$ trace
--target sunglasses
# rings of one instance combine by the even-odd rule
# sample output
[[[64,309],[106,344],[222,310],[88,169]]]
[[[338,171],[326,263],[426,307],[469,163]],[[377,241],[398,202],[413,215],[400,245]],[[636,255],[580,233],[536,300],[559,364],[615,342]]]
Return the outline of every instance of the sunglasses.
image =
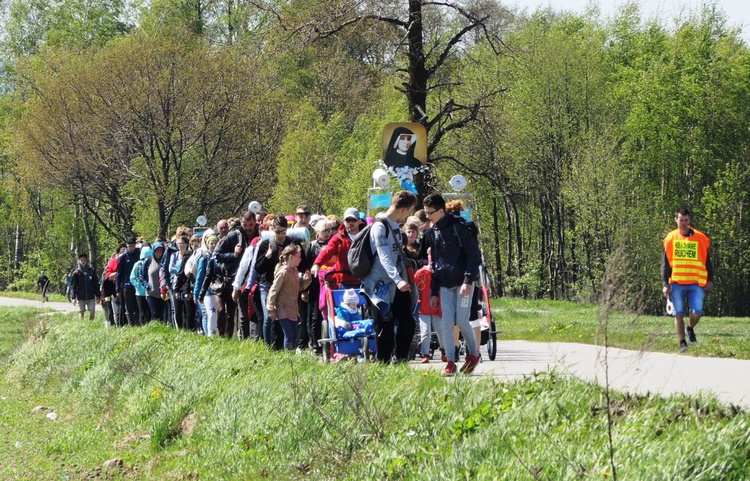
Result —
[[[348,223],[355,222],[358,220],[354,218],[348,218],[344,220]]]
[[[327,229],[323,229],[321,232],[327,233],[331,233],[335,231],[337,229],[333,228],[325,228]]]
[[[275,233],[281,235],[283,234],[284,236],[287,232],[287,230],[274,230]]]
[[[297,212],[296,215],[301,216],[310,216],[311,213],[309,212]]]

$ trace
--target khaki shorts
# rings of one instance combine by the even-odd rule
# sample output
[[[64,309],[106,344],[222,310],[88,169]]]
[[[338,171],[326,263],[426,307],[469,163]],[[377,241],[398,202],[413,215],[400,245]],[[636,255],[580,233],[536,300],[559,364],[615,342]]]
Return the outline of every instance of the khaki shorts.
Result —
[[[97,299],[92,299],[88,300],[79,300],[78,303],[79,308],[79,312],[83,313],[86,309],[87,307],[90,312],[95,312],[96,300]]]

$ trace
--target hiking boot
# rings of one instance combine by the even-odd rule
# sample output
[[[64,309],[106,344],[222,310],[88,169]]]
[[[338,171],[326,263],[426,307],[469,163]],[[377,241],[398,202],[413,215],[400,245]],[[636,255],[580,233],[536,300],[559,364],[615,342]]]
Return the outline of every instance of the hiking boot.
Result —
[[[431,358],[431,356],[427,354],[425,354],[421,356],[421,362],[422,364],[426,364],[430,362]]]
[[[695,344],[697,341],[695,333],[693,328],[687,326],[687,330],[688,340],[690,344]]]
[[[465,362],[460,369],[460,373],[468,374],[472,373],[475,369],[479,362],[479,358],[480,357],[468,354],[465,357]]]
[[[687,342],[685,340],[681,340],[680,342],[679,351],[680,353],[684,353],[688,348]]]
[[[443,376],[449,377],[450,376],[454,376],[457,372],[457,367],[454,361],[448,361],[443,373]]]

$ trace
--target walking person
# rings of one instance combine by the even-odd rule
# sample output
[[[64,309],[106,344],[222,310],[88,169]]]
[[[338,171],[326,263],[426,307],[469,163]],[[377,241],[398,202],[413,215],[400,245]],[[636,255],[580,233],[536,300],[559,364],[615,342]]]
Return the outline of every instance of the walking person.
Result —
[[[202,314],[203,332],[208,338],[219,334],[217,325],[218,317],[216,306],[214,300],[218,291],[214,282],[217,278],[217,263],[214,253],[219,240],[215,234],[212,233],[204,238],[204,249],[197,262],[196,277],[193,294],[194,302],[200,306],[202,310]]]
[[[119,256],[125,251],[125,244],[120,244],[110,258],[106,265],[100,284],[100,289],[102,296],[102,304],[105,315],[105,327],[115,326],[119,327],[123,327],[124,312],[122,312],[120,301],[116,297],[116,286],[117,268]]]
[[[255,257],[256,259],[254,267],[257,273],[257,278],[263,312],[263,337],[265,342],[276,349],[281,349],[283,345],[282,340],[283,334],[277,326],[281,325],[273,322],[269,316],[268,310],[267,299],[274,277],[276,267],[279,263],[280,255],[284,248],[293,243],[292,239],[287,237],[288,221],[284,216],[277,215],[270,221],[271,237],[260,242],[257,246]]]
[[[124,307],[128,324],[132,326],[139,325],[139,313],[138,302],[136,297],[135,288],[131,282],[130,277],[133,268],[136,262],[140,261],[140,249],[136,247],[136,241],[135,237],[129,237],[126,241],[126,250],[119,257],[117,262],[116,291],[116,297],[120,304],[121,308]]]
[[[706,235],[691,226],[691,213],[687,208],[680,208],[675,213],[675,221],[677,228],[667,234],[663,242],[663,251],[661,269],[664,296],[672,301],[676,332],[679,342],[679,352],[685,352],[688,347],[686,336],[691,344],[697,342],[694,329],[703,314],[703,304],[706,293],[711,292],[714,286],[713,280],[714,272],[709,254],[710,240]],[[687,312],[686,299],[690,309],[689,325],[685,328],[684,317]]]
[[[50,281],[46,274],[44,270],[42,270],[40,275],[37,281],[37,289],[41,292],[42,298],[42,302],[47,302],[48,300],[47,292],[48,292]]]
[[[431,194],[424,199],[423,205],[432,227],[429,234],[425,234],[423,242],[431,249],[432,263],[432,272],[430,304],[434,308],[440,306],[442,313],[440,324],[443,346],[446,352],[447,363],[443,374],[449,376],[455,375],[458,370],[456,364],[455,340],[453,336],[454,326],[458,327],[466,342],[467,350],[465,362],[460,371],[464,373],[472,373],[479,362],[479,346],[469,320],[471,301],[475,280],[478,279],[481,256],[477,242],[464,221],[459,217],[446,212],[446,201],[440,194]]]
[[[347,257],[349,251],[354,238],[366,225],[365,221],[361,220],[359,211],[355,207],[350,207],[344,211],[344,222],[326,245],[320,252],[313,262],[311,269],[312,276],[316,278],[322,265],[332,265],[332,271],[335,273],[331,276],[336,283],[338,288],[355,288],[359,287],[359,279],[351,274]]]
[[[152,255],[152,250],[150,246],[146,245],[142,245],[140,249],[141,251],[140,260],[134,266],[131,272],[130,280],[135,290],[138,305],[139,319],[139,325],[144,325],[150,322],[151,317],[147,299],[147,285],[142,275],[144,266],[146,262]]]
[[[258,234],[258,228],[254,212],[247,211],[241,216],[239,229],[234,229],[221,239],[215,253],[218,265],[218,274],[222,277],[221,288],[214,301],[217,309],[217,318],[219,334],[230,339],[236,330],[235,317],[239,299],[237,295],[233,295],[234,291],[233,284],[245,250]],[[245,324],[247,316],[242,314],[240,324]]]
[[[281,252],[278,265],[275,270],[273,281],[266,298],[268,315],[272,322],[278,322],[283,332],[283,350],[293,350],[297,343],[298,331],[298,310],[297,301],[300,291],[305,289],[310,282],[310,276],[307,272],[301,280],[297,269],[302,258],[300,245],[293,243],[286,246]]]
[[[100,301],[101,295],[99,284],[99,280],[94,270],[88,263],[88,256],[85,254],[79,254],[79,264],[72,277],[72,281],[73,303],[79,305],[79,313],[80,319],[83,319],[85,310],[88,309],[89,313],[89,319],[94,321],[96,303]]]
[[[165,318],[165,310],[166,304],[165,299],[167,292],[166,286],[162,284],[161,271],[162,259],[166,250],[164,243],[158,239],[152,246],[152,252],[151,256],[144,259],[140,274],[140,278],[142,283],[146,289],[146,298],[148,305],[151,320],[157,320],[171,324]]]
[[[399,225],[405,221],[417,203],[417,197],[409,191],[401,191],[394,194],[387,212],[376,215],[376,220],[370,228],[370,248],[375,254],[370,272],[362,281],[363,288],[372,303],[372,312],[376,337],[376,357],[378,361],[389,363],[395,353],[396,362],[407,362],[410,345],[416,329],[416,323],[412,313],[411,288],[408,275],[402,237]],[[398,330],[394,332],[398,320]]]

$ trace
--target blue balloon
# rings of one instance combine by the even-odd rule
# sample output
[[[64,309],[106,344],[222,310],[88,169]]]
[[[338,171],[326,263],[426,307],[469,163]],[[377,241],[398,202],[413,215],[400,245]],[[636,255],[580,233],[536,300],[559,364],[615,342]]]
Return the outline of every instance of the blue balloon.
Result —
[[[402,180],[401,182],[401,186],[403,189],[408,191],[416,195],[418,194],[418,192],[414,183],[413,180]]]

